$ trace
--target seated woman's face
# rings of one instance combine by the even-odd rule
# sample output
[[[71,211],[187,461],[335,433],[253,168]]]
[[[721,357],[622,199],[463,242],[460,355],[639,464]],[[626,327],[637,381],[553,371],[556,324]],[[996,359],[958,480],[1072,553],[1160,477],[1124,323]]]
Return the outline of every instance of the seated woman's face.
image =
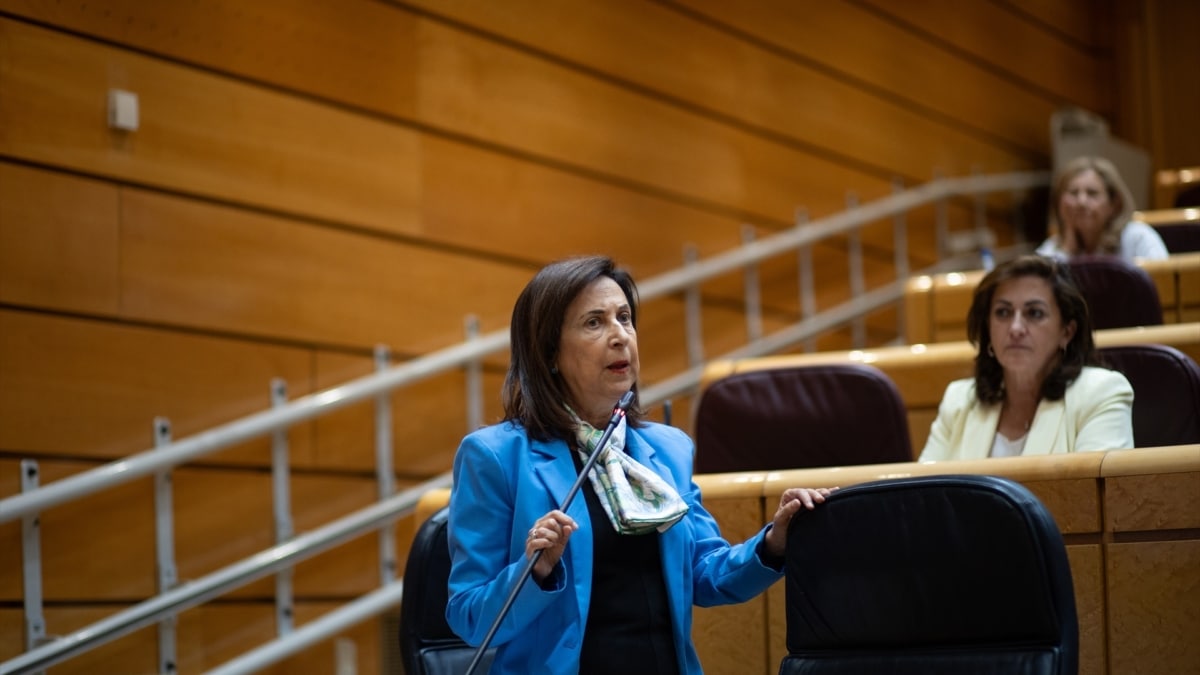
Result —
[[[1117,207],[1110,198],[1107,186],[1103,179],[1095,170],[1088,169],[1073,177],[1067,184],[1059,197],[1058,212],[1065,232],[1074,231],[1079,238],[1079,242],[1085,251],[1094,250],[1105,227],[1114,214]]]
[[[568,306],[563,322],[556,365],[567,386],[571,399],[567,402],[581,419],[601,428],[606,424],[616,403],[637,381],[639,362],[636,332],[632,322],[632,310],[620,286],[611,278],[601,277],[585,288]]]
[[[1064,325],[1050,282],[1038,276],[1024,276],[1008,280],[998,285],[992,299],[989,317],[989,334],[995,355],[1007,375],[1034,376],[1041,379],[1051,370],[1059,351],[1069,343],[1075,332],[1076,326],[1074,320]]]

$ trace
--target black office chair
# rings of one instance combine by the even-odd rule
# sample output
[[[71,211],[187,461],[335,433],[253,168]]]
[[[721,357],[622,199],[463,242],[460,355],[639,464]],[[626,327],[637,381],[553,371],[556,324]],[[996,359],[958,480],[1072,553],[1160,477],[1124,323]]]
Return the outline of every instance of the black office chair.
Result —
[[[1139,447],[1151,447],[1200,443],[1200,366],[1187,355],[1170,346],[1154,344],[1142,344],[1106,347],[1098,350],[1103,361],[1126,376],[1134,390],[1133,419],[1134,442]]]
[[[404,585],[401,606],[400,633],[400,647],[406,675],[459,675],[465,671],[473,658],[475,651],[453,632],[446,623],[445,612],[448,599],[448,579],[450,568],[450,558],[447,540],[448,508],[441,508],[419,527],[410,550],[404,576]],[[491,663],[494,653],[492,649],[481,660],[477,673],[486,673]]]
[[[872,482],[839,490],[815,511],[798,513],[789,526],[786,555],[786,630],[788,654],[781,664],[780,675],[847,675],[853,673],[887,673],[891,675],[944,675],[970,673],[1041,675],[1076,675],[1078,667],[1078,628],[1071,574],[1061,534],[1047,510],[1024,486],[1002,477],[972,476],[933,476]]]
[[[700,473],[771,470],[913,461],[905,404],[893,382],[880,369],[856,363],[785,367],[734,374],[715,381],[703,391],[697,409],[695,428],[696,451],[695,472]]]
[[[1146,271],[1135,265],[1116,256],[1079,256],[1071,258],[1069,265],[1071,273],[1088,305],[1094,330],[1163,324],[1162,304],[1156,286]]]

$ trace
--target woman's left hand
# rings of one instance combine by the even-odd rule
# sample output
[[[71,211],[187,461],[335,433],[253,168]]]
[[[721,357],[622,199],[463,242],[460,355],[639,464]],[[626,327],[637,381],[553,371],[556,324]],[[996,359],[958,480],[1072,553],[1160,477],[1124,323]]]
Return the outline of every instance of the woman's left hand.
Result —
[[[827,497],[839,488],[790,488],[784,491],[781,497],[779,506],[772,519],[772,526],[765,536],[767,551],[776,556],[783,556],[785,551],[788,527],[791,519],[802,507],[812,511],[819,504],[824,503]]]

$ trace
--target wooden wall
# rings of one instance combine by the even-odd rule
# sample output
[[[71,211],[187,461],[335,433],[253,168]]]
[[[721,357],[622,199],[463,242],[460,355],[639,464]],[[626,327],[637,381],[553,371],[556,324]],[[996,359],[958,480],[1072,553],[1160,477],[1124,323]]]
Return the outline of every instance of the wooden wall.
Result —
[[[1113,118],[1133,95],[1109,75],[1118,56],[1108,5],[1079,0],[949,3],[829,2],[582,0],[532,2],[317,0],[62,3],[45,0],[0,0],[0,497],[16,493],[18,460],[39,458],[45,482],[150,447],[153,417],[168,416],[177,439],[266,407],[270,378],[285,378],[290,397],[310,393],[372,370],[371,348],[386,343],[398,362],[462,340],[464,317],[477,314],[484,332],[505,328],[515,294],[542,263],[586,251],[613,254],[643,279],[679,266],[685,244],[708,256],[736,245],[746,223],[763,235],[789,228],[799,207],[815,218],[841,210],[849,194],[866,201],[935,176],[1047,167],[1049,114],[1070,103]],[[46,513],[43,530],[50,633],[66,632],[84,616],[153,592],[147,481]],[[196,577],[269,543],[265,440],[216,455],[177,473],[180,567]],[[311,526],[374,495],[369,404],[291,430],[297,496],[295,517]],[[402,485],[446,471],[466,424],[463,376],[451,373],[396,395],[396,469]],[[641,332],[645,382],[656,382],[686,366],[680,300],[647,302]],[[366,546],[339,553],[299,589],[313,614],[376,583]],[[739,275],[705,286],[704,346],[710,357],[738,346],[744,338]],[[214,608],[200,633],[180,637],[195,650],[180,672],[193,672],[243,652],[246,645]],[[768,331],[798,318],[795,268],[777,263],[763,269]],[[814,250],[821,308],[849,298],[844,240]],[[0,611],[20,616],[19,527],[0,524]],[[890,222],[863,229],[869,287],[893,279]],[[135,92],[140,102],[140,129],[122,133],[106,127],[106,96],[111,87]],[[932,208],[908,217],[913,268],[934,260]],[[221,609],[269,618],[266,583],[231,596]],[[889,309],[868,318],[868,343],[876,346],[897,337],[897,314]],[[497,419],[503,357],[487,366],[487,420]],[[21,651],[20,626],[6,619],[0,633],[0,660]],[[377,636],[359,642],[362,673],[380,670]],[[1003,242],[1014,237],[1007,209],[997,203],[988,217]],[[952,230],[971,228],[970,203],[950,208]],[[821,337],[822,349],[848,348],[847,331]],[[1144,23],[1128,23],[1135,36],[1153,44]],[[112,653],[144,653],[118,640]],[[686,399],[674,417],[689,418]]]

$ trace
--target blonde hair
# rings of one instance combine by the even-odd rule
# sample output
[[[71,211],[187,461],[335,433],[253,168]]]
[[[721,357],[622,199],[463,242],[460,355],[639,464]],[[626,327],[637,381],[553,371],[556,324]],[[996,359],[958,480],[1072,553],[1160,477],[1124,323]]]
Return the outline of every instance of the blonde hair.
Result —
[[[1062,194],[1071,180],[1088,170],[1094,170],[1105,184],[1110,202],[1114,205],[1113,214],[1102,230],[1097,246],[1097,253],[1117,254],[1119,251],[1121,232],[1131,219],[1134,207],[1132,195],[1116,168],[1110,161],[1101,157],[1081,156],[1070,161],[1062,167],[1055,180],[1051,195],[1049,233],[1058,238],[1060,247],[1066,248],[1065,236],[1059,211]],[[1077,252],[1080,247],[1078,241],[1072,241],[1070,249]]]

